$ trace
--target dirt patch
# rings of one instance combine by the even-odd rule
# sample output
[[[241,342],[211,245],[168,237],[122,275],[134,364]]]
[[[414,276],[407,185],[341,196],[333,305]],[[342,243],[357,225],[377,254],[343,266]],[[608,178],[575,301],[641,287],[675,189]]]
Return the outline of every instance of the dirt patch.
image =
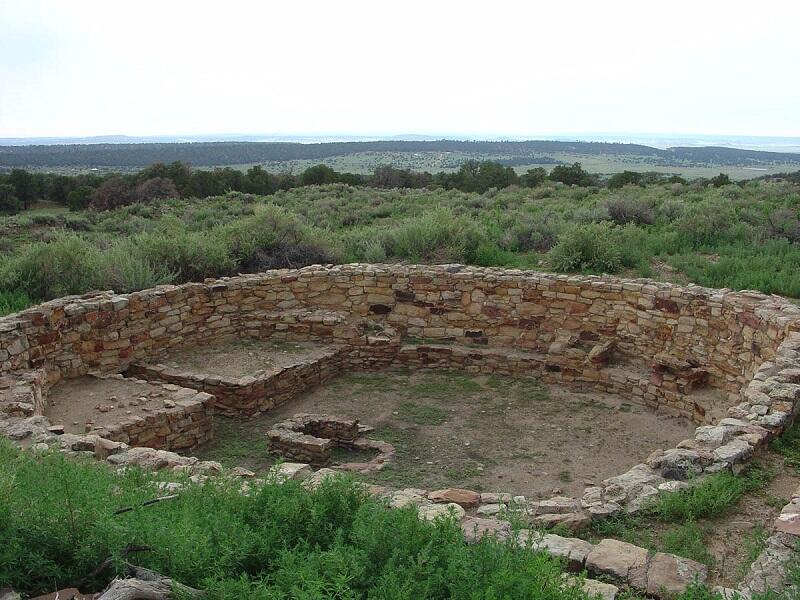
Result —
[[[581,533],[582,537],[594,542],[607,537],[614,538],[656,551],[668,552],[704,563],[709,567],[709,584],[736,588],[748,573],[751,564],[764,548],[765,540],[772,534],[774,521],[800,482],[797,468],[790,465],[776,452],[763,450],[740,476],[747,491],[733,503],[723,508],[713,516],[695,519],[677,519],[673,522],[664,522],[654,515],[625,516],[594,524],[592,530]],[[723,498],[732,489],[727,483],[724,488],[716,488]]]
[[[772,452],[766,452],[757,459],[761,466],[775,475],[763,491],[746,495],[724,516],[712,520],[702,521],[698,523],[706,532],[705,544],[714,561],[710,571],[710,580],[715,584],[734,586],[746,575],[750,565],[762,549],[763,541],[771,534],[775,518],[780,514],[781,508],[790,501],[792,494],[800,483],[800,476],[795,469],[786,466],[782,457]]]
[[[113,426],[125,418],[135,415],[148,415],[174,405],[169,398],[169,392],[159,385],[130,379],[102,378],[85,376],[57,383],[49,392],[44,415],[55,425],[63,425],[66,433],[83,433],[87,431],[87,424],[92,424],[96,428]]]
[[[383,471],[366,476],[367,480],[396,487],[423,487],[431,490],[449,485],[489,491],[505,491],[535,497],[551,496],[557,490],[570,495],[580,495],[586,485],[621,473],[647,457],[655,448],[668,448],[691,435],[695,427],[688,422],[663,416],[613,395],[589,392],[575,392],[556,386],[545,386],[535,379],[491,376],[470,376],[452,372],[385,372],[346,374],[328,384],[304,394],[272,412],[247,422],[219,420],[214,443],[200,451],[199,456],[262,471],[275,461],[267,454],[265,434],[269,426],[296,413],[329,413],[357,419],[376,429],[369,437],[386,441],[396,446],[397,456]]]
[[[247,376],[258,377],[267,373],[277,371],[302,359],[319,359],[333,346],[309,342],[287,342],[276,340],[261,340],[242,338],[236,338],[230,340],[178,350],[170,353],[167,360],[163,360],[160,364],[179,370],[233,378],[241,378]]]

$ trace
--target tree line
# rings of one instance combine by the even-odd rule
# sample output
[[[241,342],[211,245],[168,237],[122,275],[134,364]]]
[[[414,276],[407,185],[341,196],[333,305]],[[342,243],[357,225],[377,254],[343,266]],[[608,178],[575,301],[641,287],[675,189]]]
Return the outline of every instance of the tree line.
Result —
[[[338,183],[386,189],[405,188],[456,189],[464,192],[483,193],[492,188],[499,189],[514,185],[531,188],[550,182],[583,187],[608,185],[612,189],[628,185],[646,185],[656,183],[686,183],[683,178],[655,173],[623,172],[604,180],[586,171],[580,163],[554,166],[549,172],[543,167],[533,168],[519,176],[513,168],[494,161],[480,161],[470,160],[453,173],[419,172],[385,165],[377,167],[372,174],[366,175],[339,172],[323,164],[312,166],[298,174],[269,172],[259,165],[243,171],[227,167],[211,170],[195,169],[177,160],[169,164],[157,163],[131,174],[91,174],[69,175],[33,172],[18,168],[0,176],[0,213],[10,214],[29,209],[34,202],[44,200],[66,206],[73,210],[108,210],[132,204],[149,202],[156,199],[219,196],[231,191],[260,195],[270,195],[282,190],[306,186]],[[721,175],[707,182],[718,187],[731,183],[727,176]]]

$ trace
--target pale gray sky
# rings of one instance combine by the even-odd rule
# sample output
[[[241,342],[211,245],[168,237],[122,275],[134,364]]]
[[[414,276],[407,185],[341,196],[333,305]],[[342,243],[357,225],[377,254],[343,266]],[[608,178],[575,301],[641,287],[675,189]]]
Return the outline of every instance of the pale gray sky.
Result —
[[[543,135],[548,133],[617,131],[800,136],[800,37],[800,2],[794,0],[547,1],[338,1],[72,0],[0,0],[0,137],[238,133],[467,134]]]

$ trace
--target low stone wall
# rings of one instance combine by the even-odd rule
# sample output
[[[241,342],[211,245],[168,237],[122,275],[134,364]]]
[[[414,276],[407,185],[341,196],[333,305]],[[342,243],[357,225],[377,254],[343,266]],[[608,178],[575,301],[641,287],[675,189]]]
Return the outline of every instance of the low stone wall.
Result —
[[[642,280],[565,276],[510,270],[469,268],[461,266],[347,265],[276,271],[178,286],[166,286],[126,295],[103,292],[92,296],[64,298],[0,319],[0,374],[39,367],[71,377],[93,370],[116,371],[167,352],[169,348],[249,332],[279,331],[294,326],[279,314],[333,312],[347,315],[347,322],[294,320],[324,339],[352,347],[364,346],[374,330],[392,329],[402,338],[417,337],[469,346],[510,349],[538,353],[579,351],[614,342],[620,353],[647,361],[662,353],[695,363],[708,373],[709,384],[736,395],[762,362],[771,358],[788,330],[798,330],[800,309],[782,299],[761,294],[678,286]]]
[[[193,389],[169,384],[162,386],[168,394],[165,408],[148,414],[126,416],[112,426],[96,428],[90,433],[117,442],[123,442],[131,446],[146,447],[162,450],[191,452],[198,446],[213,440],[214,395],[203,392],[199,392]]]
[[[301,393],[331,379],[341,373],[344,349],[331,349],[322,356],[313,360],[301,360],[296,363],[262,376],[249,376],[237,379],[214,375],[181,371],[157,364],[135,363],[128,368],[128,374],[151,381],[162,381],[207,392],[215,397],[215,406],[218,413],[233,416],[252,416],[280,405]]]

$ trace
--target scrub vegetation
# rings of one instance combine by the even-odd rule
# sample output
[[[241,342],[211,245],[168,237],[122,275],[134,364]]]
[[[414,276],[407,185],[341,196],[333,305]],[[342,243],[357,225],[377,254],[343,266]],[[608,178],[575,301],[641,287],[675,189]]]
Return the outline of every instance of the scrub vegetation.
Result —
[[[377,187],[344,183],[315,182],[347,177],[323,170],[297,178],[315,183],[282,189],[267,188],[264,194],[230,191],[202,198],[191,196],[188,184],[173,185],[167,177],[157,185],[109,179],[129,191],[122,205],[99,187],[89,194],[89,206],[70,211],[32,199],[29,210],[0,219],[0,311],[7,313],[39,301],[101,288],[127,292],[160,284],[318,263],[369,262],[450,262],[568,272],[613,273],[800,297],[800,181],[794,176],[731,183],[724,177],[689,182],[676,178],[632,176],[605,182],[574,165],[550,174],[534,170],[520,178],[501,165],[474,164],[424,187]],[[420,185],[411,173],[386,168],[379,174],[385,185]],[[171,165],[146,174],[168,175],[178,167]],[[167,198],[141,196],[143,188]]]

